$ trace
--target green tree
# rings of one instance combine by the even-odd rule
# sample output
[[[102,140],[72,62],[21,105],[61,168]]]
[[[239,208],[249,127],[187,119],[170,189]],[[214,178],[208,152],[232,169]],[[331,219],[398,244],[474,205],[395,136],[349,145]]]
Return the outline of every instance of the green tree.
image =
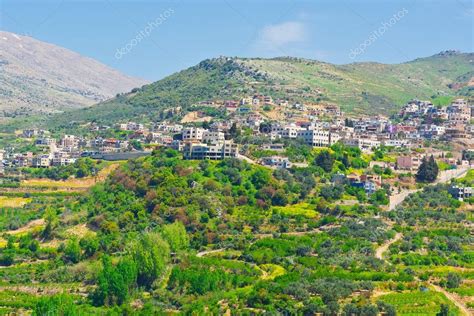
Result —
[[[154,281],[160,277],[164,271],[170,259],[170,247],[157,233],[147,233],[138,240],[130,245],[130,253],[137,266],[138,270],[137,281],[139,286],[144,286],[147,288],[151,288]]]
[[[135,139],[130,142],[130,145],[136,150],[143,150],[143,146],[141,142]]]
[[[436,179],[438,175],[439,169],[437,164],[432,154],[431,156],[428,160],[425,156],[423,158],[417,173],[416,176],[417,181],[422,182],[434,182]]]
[[[88,258],[92,256],[98,251],[99,247],[99,241],[94,235],[90,234],[85,236],[79,241],[80,246],[84,252],[84,256]]]
[[[372,204],[383,205],[388,205],[389,203],[389,199],[384,189],[378,189],[370,196],[370,200]]]
[[[241,132],[239,128],[237,126],[235,122],[234,122],[229,130],[229,134],[230,138],[234,139],[235,138],[239,136],[240,136]]]
[[[77,239],[78,238],[73,238],[69,240],[68,240],[64,249],[63,261],[68,262],[74,263],[78,263],[80,259],[81,255],[81,248]]]
[[[28,249],[34,253],[38,251],[40,249],[40,245],[38,241],[36,239],[32,239],[34,240],[31,240],[28,246]]]
[[[287,195],[284,191],[280,189],[281,190],[277,190],[270,200],[272,200],[272,204],[278,206],[286,206],[284,205],[288,204],[288,199]]]
[[[350,161],[347,153],[344,153],[342,158],[341,161],[345,168],[349,168],[350,166]]]
[[[322,151],[316,156],[315,161],[315,165],[319,166],[320,167],[326,172],[330,172],[332,169],[334,162],[334,158],[330,153],[329,151],[325,150],[323,151]]]
[[[450,272],[449,274],[448,272],[446,283],[446,287],[451,289],[454,288],[458,288],[460,284],[462,281],[461,277],[458,274]]]
[[[189,248],[189,239],[185,227],[181,221],[175,221],[174,223],[166,225],[163,228],[162,234],[163,238],[167,241],[170,247],[171,251],[175,252]]]
[[[33,308],[33,312],[32,315],[37,316],[42,316],[46,315],[51,316],[75,316],[80,315],[79,310],[70,296],[65,294],[59,294],[61,295],[47,296],[42,296],[37,302]]]
[[[0,258],[0,265],[3,266],[8,266],[12,265],[15,261],[15,250],[13,249],[9,249],[2,251]]]
[[[449,316],[451,315],[450,312],[449,306],[446,304],[441,304],[440,309],[440,311],[435,315],[438,316]]]
[[[103,267],[98,276],[97,281],[97,287],[91,295],[92,303],[97,306],[106,305],[108,306],[113,305],[120,305],[127,301],[131,289],[136,285],[137,273],[136,263],[129,257],[122,258],[116,266],[113,265],[111,259],[108,255],[102,256],[102,265]]]
[[[396,316],[396,309],[391,305],[387,303],[381,301],[377,301],[377,306],[379,310],[380,311],[384,312],[386,316]]]
[[[259,168],[251,175],[250,180],[254,186],[258,189],[260,189],[264,186],[270,181],[270,177],[269,173],[264,170],[260,168]]]
[[[43,217],[45,221],[45,227],[43,230],[42,234],[43,238],[47,239],[51,237],[54,231],[57,227],[59,223],[59,219],[56,210],[50,207],[48,207],[45,212],[45,213]]]

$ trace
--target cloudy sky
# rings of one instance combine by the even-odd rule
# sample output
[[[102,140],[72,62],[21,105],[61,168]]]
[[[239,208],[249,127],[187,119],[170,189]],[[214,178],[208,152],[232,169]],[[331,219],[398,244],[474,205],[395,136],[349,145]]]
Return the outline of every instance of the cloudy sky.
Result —
[[[381,0],[325,0],[289,1],[275,0],[205,0],[138,1],[110,0],[0,0],[0,29],[29,36],[68,48],[112,66],[128,74],[154,80],[193,65],[204,59],[222,55],[227,56],[258,57],[291,56],[303,57],[341,64],[359,61],[375,61],[387,63],[398,63],[433,54],[446,49],[454,49],[469,52],[473,51],[473,25],[474,13],[473,2],[469,0],[413,0],[407,1]]]

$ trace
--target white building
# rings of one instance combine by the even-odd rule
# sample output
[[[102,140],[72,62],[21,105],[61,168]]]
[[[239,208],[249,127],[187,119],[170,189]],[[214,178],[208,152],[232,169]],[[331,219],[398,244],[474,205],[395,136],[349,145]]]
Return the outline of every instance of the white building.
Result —
[[[51,165],[56,166],[65,166],[71,164],[73,164],[76,160],[75,158],[71,158],[68,153],[64,152],[55,152],[53,155]]]
[[[79,140],[76,136],[72,135],[65,135],[61,138],[60,143],[61,147],[63,147],[74,148],[78,146]]]
[[[361,138],[348,138],[344,139],[344,144],[348,145],[349,146],[354,146],[359,148],[363,151],[372,151],[372,149],[380,147],[381,143],[381,142],[375,139],[367,138],[363,138],[359,137]]]
[[[202,128],[189,127],[191,128],[186,128],[182,130],[182,140],[185,141],[201,141],[203,137],[203,135],[206,130]]]
[[[214,144],[222,142],[225,140],[225,136],[223,132],[217,131],[209,131],[205,130],[202,135],[202,141],[203,143],[207,143]]]
[[[408,140],[402,139],[387,139],[389,140],[382,141],[382,142],[384,146],[395,147],[409,147],[410,143]]]
[[[50,155],[39,155],[33,158],[33,160],[32,165],[33,163],[33,167],[41,168],[42,167],[46,168],[50,166],[51,164],[51,160],[52,160]]]
[[[203,160],[207,159],[212,160],[221,160],[225,158],[234,158],[238,156],[238,145],[233,143],[233,141],[226,141],[214,144],[194,143],[185,143],[183,150],[183,155],[184,159],[197,160]]]
[[[272,156],[270,157],[265,157],[261,159],[261,163],[264,165],[277,168],[284,169],[291,168],[292,164],[287,157],[276,156]]]
[[[317,128],[308,128],[310,129],[300,130],[297,133],[297,137],[302,139],[307,144],[311,146],[320,147],[328,147],[336,143],[340,139],[339,134],[330,132],[330,131]]]

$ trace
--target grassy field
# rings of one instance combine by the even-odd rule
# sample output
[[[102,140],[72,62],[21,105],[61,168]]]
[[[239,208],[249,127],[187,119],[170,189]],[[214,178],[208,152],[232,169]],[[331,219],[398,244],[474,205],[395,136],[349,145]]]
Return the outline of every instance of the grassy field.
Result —
[[[119,163],[112,163],[101,170],[96,177],[89,177],[78,179],[73,178],[65,180],[38,179],[28,179],[21,182],[21,187],[34,188],[46,188],[69,189],[86,189],[92,186],[97,183],[102,181],[114,170],[121,164]]]
[[[456,315],[460,315],[458,310],[443,294],[436,292],[430,291],[425,292],[417,291],[406,291],[398,293],[387,294],[379,297],[380,300],[393,305],[396,308],[398,315],[414,316],[417,315],[435,315],[440,309],[440,304],[447,304],[450,306],[450,310],[454,311]]]
[[[295,216],[303,216],[307,218],[314,218],[318,217],[319,214],[314,210],[314,207],[307,203],[300,203],[298,204],[290,205],[282,207],[278,206],[272,208],[273,212],[286,216],[292,217]]]
[[[31,202],[32,199],[30,198],[16,197],[0,196],[0,208],[12,208],[21,207]]]
[[[468,185],[474,185],[474,169],[470,169],[467,174],[462,178],[457,179],[456,182]]]
[[[278,265],[274,264],[264,264],[259,266],[259,269],[263,271],[264,272],[261,278],[263,280],[274,280],[276,277],[284,275],[287,271],[282,267]]]

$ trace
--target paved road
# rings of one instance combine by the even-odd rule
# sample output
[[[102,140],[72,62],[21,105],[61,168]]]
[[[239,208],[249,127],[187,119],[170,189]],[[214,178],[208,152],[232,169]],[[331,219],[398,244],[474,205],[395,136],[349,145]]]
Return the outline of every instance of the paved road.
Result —
[[[258,164],[257,162],[253,160],[248,157],[241,154],[237,154],[236,158],[239,159],[244,160],[251,164]]]
[[[388,211],[390,211],[394,209],[405,200],[405,198],[409,196],[411,194],[419,191],[421,189],[414,189],[412,190],[404,190],[401,192],[397,194],[393,195],[390,196],[390,202],[389,206]]]
[[[459,169],[455,169],[451,170],[441,171],[439,176],[437,180],[436,180],[434,184],[443,183],[448,183],[451,179],[463,177],[467,173],[470,168],[461,168]],[[390,202],[388,210],[392,210],[396,208],[396,207],[403,202],[406,197],[413,193],[420,191],[422,189],[415,189],[411,190],[405,190],[397,194],[390,196]]]

